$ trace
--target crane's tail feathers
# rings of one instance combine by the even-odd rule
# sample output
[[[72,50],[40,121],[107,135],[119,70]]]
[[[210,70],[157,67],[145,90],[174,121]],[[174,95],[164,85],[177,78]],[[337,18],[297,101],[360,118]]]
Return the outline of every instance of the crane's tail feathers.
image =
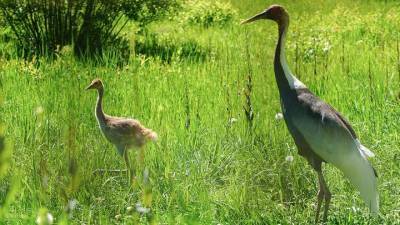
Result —
[[[369,207],[371,213],[376,215],[379,211],[379,197],[377,189],[377,180],[376,173],[370,163],[364,157],[360,157],[359,155],[354,154],[351,156],[349,156],[348,165],[342,165],[342,168],[340,168],[344,173],[344,174],[357,189],[360,193],[363,200]]]
[[[373,157],[376,155],[373,152],[366,147],[362,145],[358,139],[356,139],[356,143],[359,150],[362,156],[366,159],[369,157]]]
[[[360,148],[364,154],[368,157],[375,157],[375,154],[367,148],[365,146],[361,145],[360,144]]]
[[[154,141],[157,141],[158,137],[157,133],[149,129],[145,132],[145,136],[148,140],[156,142]]]

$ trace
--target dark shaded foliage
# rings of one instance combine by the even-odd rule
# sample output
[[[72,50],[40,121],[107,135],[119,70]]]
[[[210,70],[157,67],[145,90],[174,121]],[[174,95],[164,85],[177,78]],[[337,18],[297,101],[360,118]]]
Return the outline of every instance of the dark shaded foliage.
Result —
[[[164,0],[159,1],[153,0],[22,0],[18,1],[8,0],[0,0],[0,9],[6,24],[11,27],[13,32],[16,37],[18,50],[19,54],[24,56],[39,55],[52,55],[65,45],[74,45],[74,53],[78,56],[93,56],[102,55],[106,49],[109,49],[121,51],[121,57],[129,55],[129,49],[126,42],[119,34],[130,18],[141,22],[141,24],[146,24],[155,19],[176,2]]]
[[[151,57],[159,58],[162,61],[169,63],[171,62],[173,58],[180,60],[204,61],[210,53],[210,50],[203,47],[193,40],[175,41],[168,40],[164,41],[159,38],[157,34],[151,33],[146,33],[146,35],[139,40],[135,42],[135,53]]]

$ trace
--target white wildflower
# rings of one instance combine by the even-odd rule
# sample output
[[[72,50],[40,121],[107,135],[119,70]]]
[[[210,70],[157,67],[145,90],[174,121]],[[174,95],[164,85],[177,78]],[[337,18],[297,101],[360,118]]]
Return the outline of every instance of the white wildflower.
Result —
[[[43,214],[41,214],[37,217],[36,222],[39,225],[48,225],[53,224],[54,220],[54,219],[51,213],[47,212]]]
[[[360,208],[353,206],[352,207],[353,212],[355,212],[356,213],[361,211]]]
[[[231,119],[230,117],[229,123],[232,124],[237,122],[239,120],[237,119],[232,117]]]
[[[292,155],[287,155],[289,156],[286,156],[285,160],[288,162],[293,162],[294,158]]]
[[[76,207],[78,205],[78,201],[76,199],[72,199],[68,201],[67,208],[68,211],[73,211]]]
[[[327,40],[327,43],[326,41],[322,50],[324,54],[327,54],[330,50],[332,47],[332,46]]]
[[[128,213],[132,212],[133,211],[133,207],[132,206],[128,206],[126,209]]]
[[[43,114],[44,110],[45,109],[41,106],[37,106],[39,107],[36,107],[35,112],[36,115],[38,116],[42,114]]]
[[[279,120],[283,119],[283,114],[281,113],[277,113],[275,116],[275,120]]]
[[[190,175],[190,170],[188,169],[185,170],[185,175],[188,176]]]
[[[141,203],[137,203],[136,206],[136,210],[137,212],[142,214],[146,214],[150,212],[150,209],[147,208],[142,206]]]
[[[116,216],[115,214],[115,219],[118,220],[120,220],[122,216],[121,214],[117,214]]]
[[[53,216],[51,215],[53,214],[47,213],[46,215],[47,223],[49,224],[53,224],[54,220]]]

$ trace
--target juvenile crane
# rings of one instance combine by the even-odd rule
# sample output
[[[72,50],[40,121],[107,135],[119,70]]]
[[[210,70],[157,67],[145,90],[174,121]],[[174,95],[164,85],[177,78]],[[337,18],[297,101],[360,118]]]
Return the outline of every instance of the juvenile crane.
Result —
[[[143,126],[138,120],[127,118],[114,117],[107,115],[103,112],[102,103],[103,96],[104,92],[104,87],[102,81],[99,79],[94,79],[91,83],[85,90],[93,89],[97,89],[98,93],[97,104],[96,102],[95,113],[100,129],[108,141],[115,145],[120,155],[123,156],[127,167],[128,175],[130,179],[130,183],[133,179],[133,171],[131,168],[128,155],[128,150],[132,148],[140,148],[144,146],[147,141],[155,141],[157,138],[157,134],[153,131]]]
[[[329,206],[331,198],[331,194],[325,181],[321,167],[323,162],[332,164],[342,171],[343,173],[357,189],[373,214],[378,213],[379,209],[377,186],[377,173],[366,158],[374,156],[374,154],[360,143],[355,132],[347,120],[331,106],[320,99],[316,96],[299,80],[294,76],[287,65],[285,53],[285,38],[287,33],[289,22],[289,16],[286,10],[282,6],[276,5],[272,5],[264,11],[242,22],[242,24],[248,23],[262,19],[274,20],[278,25],[279,34],[274,59],[274,68],[275,76],[280,96],[282,110],[287,127],[298,149],[298,153],[305,158],[317,173],[319,185],[319,191],[317,195],[317,204],[315,222],[318,223],[322,201],[324,200],[324,210],[323,221],[327,220]]]

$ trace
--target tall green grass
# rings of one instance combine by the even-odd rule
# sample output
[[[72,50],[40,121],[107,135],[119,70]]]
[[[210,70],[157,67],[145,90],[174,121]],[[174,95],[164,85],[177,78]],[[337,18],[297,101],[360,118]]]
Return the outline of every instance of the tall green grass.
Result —
[[[198,45],[210,51],[205,59],[200,61],[182,57],[172,57],[169,63],[158,57],[134,56],[126,67],[114,66],[112,57],[105,65],[78,62],[64,54],[54,62],[29,63],[18,60],[1,60],[0,68],[3,106],[0,110],[1,120],[6,124],[5,137],[14,145],[10,171],[0,182],[0,205],[17,178],[20,184],[16,196],[1,219],[5,224],[33,224],[39,214],[52,213],[56,223],[69,221],[73,224],[263,224],[308,224],[313,222],[317,190],[316,175],[304,159],[300,157],[283,121],[274,118],[280,112],[279,99],[273,73],[273,57],[277,33],[276,25],[271,22],[261,22],[246,26],[238,25],[239,21],[266,8],[272,1],[251,1],[232,0],[231,4],[237,9],[238,15],[235,21],[223,27],[211,27],[207,28],[163,22],[152,25],[149,29],[153,32],[171,36],[171,41],[184,39],[197,41]],[[350,120],[363,143],[376,153],[376,157],[371,160],[379,175],[381,214],[378,218],[370,218],[366,207],[355,190],[337,169],[328,164],[324,169],[333,197],[329,220],[329,224],[400,224],[399,125],[399,103],[400,81],[398,44],[400,17],[397,13],[400,7],[395,1],[304,1],[280,1],[290,11],[291,21],[287,46],[288,61],[292,69],[309,88],[340,111]],[[83,89],[96,77],[102,78],[105,85],[104,110],[111,115],[135,117],[159,134],[159,142],[146,145],[144,164],[136,166],[140,181],[134,186],[129,186],[125,175],[106,174],[102,176],[92,175],[94,170],[100,168],[123,168],[124,164],[112,145],[102,137],[94,116],[95,92],[87,92]],[[249,109],[249,98],[254,117],[250,128],[245,111]],[[142,215],[135,210],[137,202],[151,211]],[[130,156],[134,162],[136,152],[132,151]],[[293,156],[294,161],[286,160],[287,156]],[[71,201],[77,202],[76,207],[71,207]],[[249,74],[252,87],[249,93]]]

